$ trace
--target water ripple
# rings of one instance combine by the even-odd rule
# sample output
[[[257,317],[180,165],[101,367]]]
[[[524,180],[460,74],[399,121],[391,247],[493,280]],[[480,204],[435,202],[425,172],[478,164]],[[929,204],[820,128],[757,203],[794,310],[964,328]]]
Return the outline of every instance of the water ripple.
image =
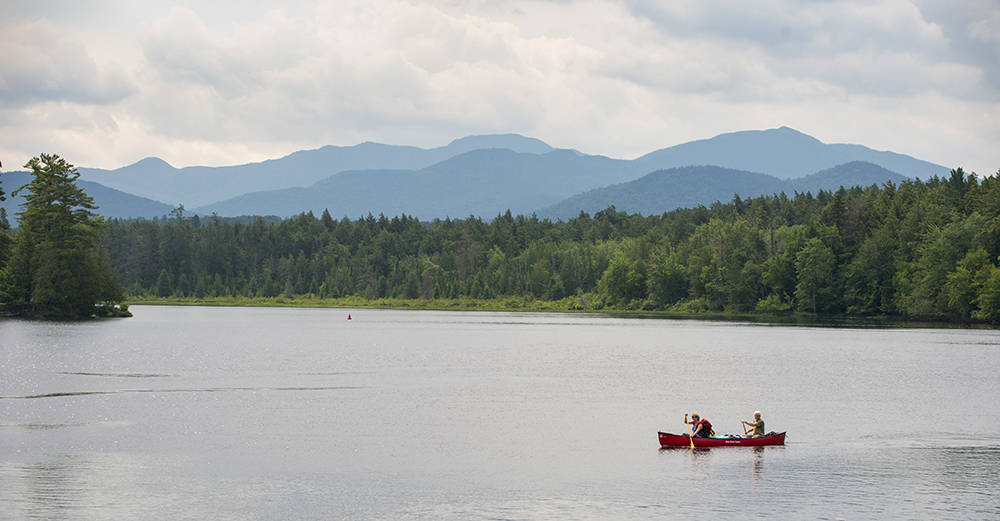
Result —
[[[6,423],[0,422],[0,430],[5,429],[40,430],[48,430],[68,428],[78,427],[103,426],[126,425],[128,422],[119,422],[99,421],[97,422],[87,422],[65,423],[52,424],[40,423],[24,423],[12,422]]]
[[[59,374],[71,375],[92,376],[120,378],[151,378],[174,377],[179,375],[163,374],[127,373],[109,373],[87,372],[59,372]]]
[[[32,395],[10,396],[0,396],[0,400],[12,400],[69,397],[97,395],[116,395],[144,393],[194,393],[237,392],[297,391],[322,391],[341,390],[362,389],[364,387],[344,386],[336,387],[251,387],[229,388],[177,389],[139,389],[117,390],[83,391],[49,393]]]

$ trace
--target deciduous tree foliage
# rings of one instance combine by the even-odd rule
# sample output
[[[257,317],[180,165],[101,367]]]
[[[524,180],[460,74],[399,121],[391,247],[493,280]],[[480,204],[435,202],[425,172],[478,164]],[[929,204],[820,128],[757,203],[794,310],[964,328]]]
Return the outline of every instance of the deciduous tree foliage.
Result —
[[[209,297],[215,296],[294,298],[312,293],[317,298],[480,299],[562,300],[568,308],[698,311],[839,313],[1000,322],[1000,237],[1000,181],[995,177],[978,179],[957,168],[948,179],[936,178],[812,193],[778,194],[677,210],[654,216],[630,215],[610,207],[591,216],[584,213],[564,223],[504,213],[487,222],[475,216],[427,223],[406,215],[335,219],[325,210],[319,219],[309,212],[290,219],[268,222],[259,217],[233,219],[184,217],[179,211],[170,219],[113,221],[103,235],[113,265],[121,274],[128,293],[138,296]]]
[[[15,190],[13,194],[24,193],[25,201],[17,215],[19,224],[12,253],[0,272],[0,299],[8,311],[55,317],[103,315],[128,315],[127,308],[117,307],[126,299],[118,278],[112,271],[107,256],[100,246],[100,235],[105,225],[104,220],[93,212],[97,209],[92,198],[74,184],[79,175],[73,166],[57,155],[42,154],[26,163],[33,177],[30,183]]]

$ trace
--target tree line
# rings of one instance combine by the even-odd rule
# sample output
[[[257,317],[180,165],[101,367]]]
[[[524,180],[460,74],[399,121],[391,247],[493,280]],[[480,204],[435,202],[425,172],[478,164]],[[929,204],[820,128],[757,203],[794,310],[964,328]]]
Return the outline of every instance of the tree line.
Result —
[[[183,205],[162,219],[112,220],[102,229],[101,242],[128,296],[175,298],[317,298],[507,300],[514,302],[559,302],[569,309],[759,312],[799,312],[823,314],[876,315],[1000,323],[1000,181],[996,175],[981,180],[959,168],[946,177],[809,193],[777,194],[676,210],[653,216],[632,215],[610,208],[557,223],[507,212],[487,221],[475,216],[423,222],[409,215],[334,219],[327,209],[319,218],[310,212],[285,220],[184,216]]]

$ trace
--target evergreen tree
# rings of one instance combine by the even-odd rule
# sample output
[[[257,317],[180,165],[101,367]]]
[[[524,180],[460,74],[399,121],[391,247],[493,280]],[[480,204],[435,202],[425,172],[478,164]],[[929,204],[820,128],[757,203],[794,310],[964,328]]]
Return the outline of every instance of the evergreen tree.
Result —
[[[8,308],[15,306],[17,311],[53,317],[105,315],[128,315],[126,306],[115,307],[126,299],[120,283],[111,271],[108,259],[101,248],[100,234],[106,226],[102,218],[93,212],[97,207],[90,196],[74,184],[79,174],[73,166],[57,155],[42,154],[24,165],[31,169],[32,181],[14,191],[14,195],[25,192],[22,211],[17,213],[19,223],[14,252],[3,277]]]
[[[11,236],[12,231],[7,216],[7,212],[5,208],[0,207],[0,271],[6,266],[11,253],[11,247],[13,240]],[[2,180],[0,180],[0,202],[5,201],[6,199],[4,190],[2,188]]]

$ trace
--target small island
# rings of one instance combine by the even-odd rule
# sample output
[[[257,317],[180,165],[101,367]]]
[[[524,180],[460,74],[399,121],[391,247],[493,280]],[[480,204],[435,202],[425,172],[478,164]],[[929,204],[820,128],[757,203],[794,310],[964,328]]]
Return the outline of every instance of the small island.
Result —
[[[0,213],[0,308],[6,316],[37,316],[53,318],[80,317],[131,317],[125,302],[126,297],[118,277],[112,269],[101,241],[107,222],[95,212],[98,208],[87,194],[74,183],[80,175],[73,166],[57,155],[42,154],[26,163],[33,177],[31,182],[14,190],[11,195],[23,193],[25,201],[17,214],[18,228],[13,232],[5,213]],[[0,188],[0,200],[5,200],[6,193]]]

